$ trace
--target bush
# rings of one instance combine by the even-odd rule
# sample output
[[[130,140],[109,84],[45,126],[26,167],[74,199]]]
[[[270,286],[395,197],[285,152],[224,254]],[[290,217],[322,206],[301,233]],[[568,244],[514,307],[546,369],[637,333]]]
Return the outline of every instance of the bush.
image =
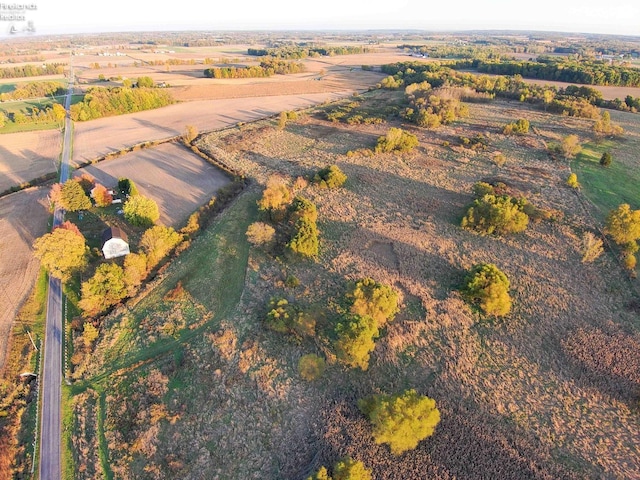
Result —
[[[315,223],[304,218],[300,218],[295,225],[295,230],[293,235],[287,246],[293,253],[306,257],[317,257],[319,250],[319,240],[317,227]]]
[[[385,136],[379,137],[375,148],[375,153],[386,153],[395,151],[400,152],[406,152],[410,151],[419,144],[418,140],[416,136],[399,128],[391,128]]]
[[[285,206],[291,202],[292,194],[290,189],[283,178],[277,176],[273,176],[268,179],[262,198],[257,202],[260,210],[269,212],[272,218],[275,212],[282,209]]]
[[[582,239],[582,246],[581,250],[583,263],[590,263],[596,260],[603,252],[603,244],[602,240],[596,237],[593,233],[589,232],[584,232]]]
[[[600,161],[600,165],[607,167],[611,165],[613,159],[611,154],[608,152],[604,152],[601,157]]]
[[[123,208],[125,220],[131,224],[131,225],[143,227],[150,227],[159,219],[160,215],[159,209],[157,203],[153,200],[147,197],[140,195],[136,195],[130,197],[125,203]]]
[[[158,225],[150,228],[143,233],[140,242],[140,246],[146,255],[147,267],[149,270],[153,268],[174,248],[182,241],[182,236],[171,227],[167,227]]]
[[[333,470],[333,480],[372,480],[371,470],[366,468],[363,462],[355,460],[348,456],[335,463]]]
[[[523,210],[526,203],[524,200],[517,200],[505,195],[499,196],[487,194],[481,198],[474,201],[463,218],[461,224],[463,228],[471,229],[481,233],[502,235],[506,234],[522,232],[527,228],[529,217]]]
[[[266,223],[262,222],[255,222],[250,224],[246,232],[247,239],[252,245],[257,246],[264,245],[272,242],[275,236],[275,229],[271,226]]]
[[[483,182],[476,182],[473,186],[473,193],[476,198],[481,198],[487,195],[495,195],[495,190],[494,186],[490,185],[489,183]]]
[[[336,325],[335,332],[338,338],[335,342],[336,354],[339,360],[346,365],[352,368],[358,367],[363,370],[367,370],[370,357],[370,353],[374,350],[375,346],[374,339],[378,337],[379,333],[375,320],[371,316],[347,315]]]
[[[398,295],[391,287],[381,284],[370,278],[366,278],[357,282],[352,291],[346,295],[353,301],[350,308],[351,313],[361,316],[370,316],[375,320],[377,328],[382,328],[386,322],[392,320],[395,315],[399,311],[398,304]]]
[[[147,256],[143,253],[131,253],[124,258],[124,279],[128,296],[133,296],[142,282],[146,278],[147,270]]]
[[[577,135],[571,134],[564,138],[561,143],[560,148],[561,153],[567,158],[573,158],[581,152],[582,148]]]
[[[470,301],[478,305],[484,313],[488,315],[501,316],[508,314],[511,309],[511,299],[509,295],[509,291],[510,283],[506,275],[493,264],[482,263],[474,266],[465,279],[463,291],[463,295]]]
[[[392,454],[399,455],[416,447],[420,441],[431,436],[440,420],[440,413],[436,406],[435,400],[419,394],[412,389],[399,394],[392,395],[378,394],[358,401],[359,408],[372,424],[374,440],[378,444],[386,443],[390,446]]]
[[[623,258],[623,262],[626,269],[631,271],[635,270],[635,269],[637,262],[635,255],[631,254],[625,254]]]
[[[268,328],[277,332],[293,334],[296,337],[301,338],[305,336],[311,336],[315,335],[315,319],[310,315],[302,311],[296,306],[289,303],[286,299],[280,298],[272,298],[269,304],[270,309],[266,316],[265,323]]]
[[[566,184],[570,187],[576,189],[580,187],[580,185],[578,181],[577,176],[575,173],[571,173],[567,179]]]
[[[325,359],[314,354],[308,354],[301,357],[298,363],[298,370],[300,375],[304,380],[311,381],[315,380],[321,377],[325,369]]]
[[[198,135],[198,131],[196,127],[192,125],[187,125],[183,134],[183,141],[188,144],[190,144]]]
[[[331,165],[322,169],[314,175],[313,181],[323,188],[337,188],[342,186],[346,181],[347,177],[341,170],[337,165]]]
[[[317,222],[317,209],[315,204],[309,200],[305,198],[300,196],[296,196],[293,201],[290,207],[290,221],[294,223],[299,220],[304,219],[310,222]]]
[[[506,125],[503,130],[503,133],[507,135],[514,133],[515,134],[526,134],[529,132],[530,124],[527,119],[519,119],[517,122]]]

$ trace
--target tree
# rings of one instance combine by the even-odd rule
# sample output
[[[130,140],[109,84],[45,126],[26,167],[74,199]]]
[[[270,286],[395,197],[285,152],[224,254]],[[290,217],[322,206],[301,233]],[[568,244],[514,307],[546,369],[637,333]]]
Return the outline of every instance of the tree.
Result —
[[[578,135],[572,134],[563,138],[560,146],[560,150],[563,155],[567,158],[573,158],[581,152],[582,148]]]
[[[379,394],[373,395],[358,402],[359,409],[368,418],[372,425],[374,439],[377,444],[388,443],[394,455],[399,455],[409,450],[415,449],[420,441],[432,435],[440,420],[440,413],[436,406],[435,400],[417,393],[413,388],[398,394],[391,395]]]
[[[198,133],[198,131],[196,127],[192,125],[188,125],[185,127],[185,131],[183,135],[183,139],[185,143],[189,144],[197,137]]]
[[[366,468],[363,462],[355,460],[348,456],[340,460],[334,465],[333,472],[333,480],[372,480],[371,470]]]
[[[356,283],[352,291],[346,295],[353,301],[350,308],[351,313],[362,316],[369,316],[374,319],[378,328],[382,328],[386,322],[392,320],[395,315],[399,311],[398,304],[398,294],[390,287],[377,282],[371,278],[364,278]]]
[[[607,167],[611,164],[613,159],[611,154],[608,152],[604,152],[601,157],[600,161],[600,165]]]
[[[601,116],[595,123],[593,127],[594,132],[599,135],[607,135],[614,136],[621,135],[625,130],[620,126],[611,122],[610,115],[611,114],[606,110],[602,112]]]
[[[42,267],[46,269],[53,277],[60,279],[65,282],[76,272],[82,270],[87,264],[87,250],[84,238],[73,231],[63,228],[56,228],[51,232],[35,240],[33,247],[35,256],[40,260]]]
[[[336,164],[327,166],[316,173],[312,181],[317,184],[323,188],[337,188],[343,185],[346,181],[347,177],[341,170]]]
[[[291,251],[304,257],[317,257],[319,250],[319,245],[318,230],[315,222],[310,221],[304,218],[301,218],[296,222],[293,235],[287,246]]]
[[[336,325],[335,330],[337,338],[335,342],[336,355],[340,361],[349,367],[353,368],[358,367],[363,370],[367,370],[370,357],[370,353],[374,350],[375,346],[374,340],[379,336],[379,331],[373,318],[369,316],[363,316],[351,314],[344,316],[340,322]]]
[[[91,347],[92,343],[98,338],[99,334],[98,329],[92,324],[86,321],[83,325],[83,329],[82,338],[86,348]]]
[[[631,210],[630,204],[622,204],[616,209],[611,211],[608,215],[605,228],[606,233],[611,236],[618,245],[625,245],[635,243],[640,237],[640,210]]]
[[[140,88],[150,88],[154,86],[154,82],[152,78],[148,76],[137,77],[137,86]]]
[[[61,206],[67,211],[72,211],[87,210],[92,206],[91,202],[79,182],[73,179],[68,179],[63,185],[61,189],[61,199],[60,197]]]
[[[580,185],[577,178],[577,174],[575,173],[571,173],[567,179],[566,184],[570,187],[576,189],[580,187]]]
[[[125,220],[135,226],[147,227],[151,226],[159,219],[160,215],[157,203],[153,200],[147,197],[140,195],[136,195],[130,197],[125,203],[123,208]]]
[[[385,153],[395,151],[402,152],[406,152],[411,150],[419,144],[418,140],[416,136],[399,128],[394,127],[389,130],[386,135],[378,138],[374,153]]]
[[[122,177],[118,179],[118,188],[123,195],[128,196],[135,196],[139,194],[137,187],[132,180],[127,178]]]
[[[102,263],[96,270],[94,276],[87,281],[82,283],[81,293],[81,301],[77,304],[86,316],[94,316],[100,314],[108,308],[116,304],[121,300],[126,297],[127,293],[124,277],[124,271],[120,266],[114,263]]]
[[[478,305],[486,315],[502,316],[506,315],[510,312],[512,303],[509,292],[510,283],[506,275],[493,264],[487,263],[480,263],[473,267],[465,279],[464,286],[462,292],[465,297],[470,301]]]
[[[106,207],[112,204],[113,198],[106,187],[98,183],[93,190],[93,197],[95,202],[98,207]]]
[[[476,199],[468,209],[466,214],[461,221],[461,226],[464,228],[475,230],[481,233],[502,235],[506,234],[522,232],[527,228],[529,217],[523,210],[526,203],[523,199],[518,200],[506,195],[498,196],[488,194],[479,199]]]
[[[275,229],[267,223],[261,222],[255,222],[250,224],[246,232],[247,239],[252,245],[257,246],[268,244],[274,240],[275,234]]]
[[[275,212],[280,211],[291,202],[292,196],[291,191],[283,178],[278,176],[271,176],[268,180],[262,198],[257,202],[260,210],[269,212],[270,216],[273,218]]]
[[[147,272],[147,256],[143,253],[131,253],[125,256],[124,263],[124,278],[128,296],[133,296],[142,282],[146,278]]]
[[[315,204],[309,200],[301,196],[296,196],[293,201],[289,209],[290,213],[290,221],[294,223],[301,219],[304,219],[310,222],[317,222],[317,208]]]
[[[522,135],[529,132],[530,124],[527,119],[520,119],[516,122],[512,123],[506,125],[503,130],[503,134],[509,135],[513,133]]]
[[[86,240],[85,239],[83,235],[79,229],[77,225],[68,220],[61,224],[56,227],[54,227],[54,230],[59,228],[71,231],[80,237],[84,240]]]
[[[153,226],[145,231],[140,240],[140,247],[145,252],[147,261],[147,267],[149,270],[153,268],[175,247],[181,242],[182,238],[180,234],[175,231],[172,227],[158,226]]]

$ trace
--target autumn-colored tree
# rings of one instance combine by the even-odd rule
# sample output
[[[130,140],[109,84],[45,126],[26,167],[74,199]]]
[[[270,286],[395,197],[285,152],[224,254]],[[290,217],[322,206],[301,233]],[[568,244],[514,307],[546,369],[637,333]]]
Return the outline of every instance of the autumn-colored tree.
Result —
[[[153,226],[144,232],[140,241],[140,246],[145,253],[147,258],[147,268],[151,269],[157,265],[169,252],[181,242],[182,238],[172,227],[158,226]]]
[[[406,152],[411,150],[419,144],[417,137],[415,135],[401,129],[393,127],[389,129],[386,135],[378,138],[374,153],[384,153],[396,151],[399,152]]]
[[[269,212],[272,218],[277,217],[276,212],[280,211],[292,201],[292,194],[290,189],[286,182],[282,177],[277,176],[273,176],[268,179],[262,198],[257,202],[260,210]]]
[[[95,179],[90,173],[84,172],[78,177],[74,177],[73,180],[77,181],[80,185],[84,191],[87,196],[90,192],[95,184]]]
[[[296,196],[293,201],[289,209],[290,213],[290,221],[294,223],[301,219],[316,223],[317,219],[317,208],[315,204],[309,200],[301,196]]]
[[[370,357],[370,353],[375,349],[375,340],[379,335],[379,331],[373,318],[369,316],[363,316],[351,314],[344,316],[340,322],[336,325],[335,331],[337,339],[335,342],[336,355],[340,361],[349,367],[353,368],[358,367],[363,370],[367,370]]]
[[[93,190],[93,197],[95,202],[98,207],[106,207],[112,204],[113,198],[108,189],[104,186],[100,184],[96,184]]]
[[[377,282],[371,278],[364,278],[356,283],[352,290],[346,296],[352,301],[350,311],[354,314],[362,316],[370,316],[375,320],[377,328],[382,328],[386,322],[392,320],[395,315],[399,311],[398,304],[398,294],[390,287]]]
[[[294,233],[291,239],[287,245],[290,251],[301,256],[310,258],[318,256],[319,248],[318,230],[315,222],[310,221],[304,218],[302,218],[296,222],[294,229]]]
[[[388,443],[394,455],[399,455],[416,447],[420,441],[427,438],[433,434],[440,420],[440,413],[436,406],[435,400],[417,393],[414,388],[395,395],[376,394],[361,400],[358,403],[359,408],[372,424],[374,441],[378,444]]]
[[[82,283],[81,293],[81,299],[78,304],[85,316],[94,316],[103,312],[108,308],[116,304],[121,300],[126,297],[127,293],[124,277],[124,271],[120,266],[114,263],[102,263],[96,270],[95,274],[87,281]]]
[[[275,229],[267,223],[261,222],[255,222],[250,224],[248,228],[246,233],[247,239],[251,244],[256,246],[268,244],[274,240],[275,234]]]
[[[624,245],[636,242],[640,237],[640,210],[632,210],[629,204],[622,204],[616,209],[611,211],[608,215],[605,229],[607,234],[611,236],[618,245]]]
[[[567,158],[572,158],[579,154],[582,150],[582,147],[578,135],[572,134],[563,138],[560,146],[560,150],[563,155]]]
[[[290,303],[285,298],[272,298],[269,303],[269,309],[265,321],[266,326],[270,329],[282,333],[289,333],[299,338],[306,336],[313,336],[315,333],[315,319],[295,305]]]
[[[580,185],[577,178],[577,174],[575,173],[571,173],[568,177],[566,183],[569,187],[576,189],[580,187]]]
[[[621,126],[611,122],[610,113],[606,110],[602,112],[601,116],[595,123],[593,127],[594,132],[598,135],[609,136],[617,136],[623,134],[624,130]]]
[[[42,267],[49,272],[51,276],[58,278],[65,282],[75,273],[83,269],[87,264],[87,250],[84,237],[71,230],[63,228],[56,228],[51,232],[35,240],[33,247],[35,256],[40,260]]]
[[[461,227],[474,230],[481,233],[502,235],[506,234],[523,232],[526,229],[529,221],[528,215],[523,211],[526,204],[522,199],[518,200],[506,195],[494,195],[488,194],[480,198],[476,199],[468,209],[462,220]]]
[[[99,333],[98,329],[92,324],[89,322],[84,322],[83,329],[82,338],[86,348],[89,348],[98,337]]]
[[[154,86],[154,82],[152,78],[148,76],[137,77],[137,81],[136,83],[139,88],[150,88]]]
[[[338,461],[333,468],[333,480],[372,480],[371,470],[366,468],[366,467],[362,461],[355,460],[348,456]]]
[[[54,228],[53,230],[60,228],[73,232],[84,240],[85,240],[84,236],[81,232],[77,225],[72,222],[68,220],[55,227]]]
[[[125,203],[123,208],[125,220],[135,226],[147,227],[151,226],[159,219],[160,215],[159,209],[157,204],[153,199],[140,195],[130,196]]]
[[[474,266],[465,279],[463,291],[463,295],[470,301],[477,304],[486,315],[502,316],[506,315],[510,312],[512,303],[509,293],[510,283],[506,275],[493,264],[487,263],[481,263]]]
[[[128,296],[133,296],[142,282],[146,278],[147,272],[147,256],[143,253],[131,253],[125,256],[124,263],[124,278]]]
[[[64,183],[61,189],[60,201],[61,207],[70,212],[90,209],[92,205],[90,200],[79,182],[71,178]]]

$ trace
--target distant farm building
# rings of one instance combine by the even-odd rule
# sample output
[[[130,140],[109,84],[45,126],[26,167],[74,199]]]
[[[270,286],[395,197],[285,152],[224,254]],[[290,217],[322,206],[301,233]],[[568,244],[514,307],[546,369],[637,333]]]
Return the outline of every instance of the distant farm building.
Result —
[[[123,230],[117,227],[110,227],[105,230],[102,235],[102,249],[105,259],[109,259],[127,255],[130,253],[127,234]]]

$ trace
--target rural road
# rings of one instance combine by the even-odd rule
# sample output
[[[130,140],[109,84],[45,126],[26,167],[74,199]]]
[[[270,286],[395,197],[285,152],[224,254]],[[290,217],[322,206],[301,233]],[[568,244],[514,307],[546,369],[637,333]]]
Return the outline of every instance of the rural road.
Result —
[[[42,380],[42,409],[40,435],[39,480],[58,480],[62,478],[61,461],[61,395],[62,373],[62,343],[63,339],[62,330],[62,292],[60,280],[49,276],[49,282],[44,349],[44,358]],[[68,94],[65,99],[66,114],[60,173],[60,182],[64,182],[68,179],[72,137],[72,124],[69,114],[69,110],[74,81],[72,67],[70,67]],[[54,213],[53,227],[60,225],[64,219],[64,211],[57,207]]]

